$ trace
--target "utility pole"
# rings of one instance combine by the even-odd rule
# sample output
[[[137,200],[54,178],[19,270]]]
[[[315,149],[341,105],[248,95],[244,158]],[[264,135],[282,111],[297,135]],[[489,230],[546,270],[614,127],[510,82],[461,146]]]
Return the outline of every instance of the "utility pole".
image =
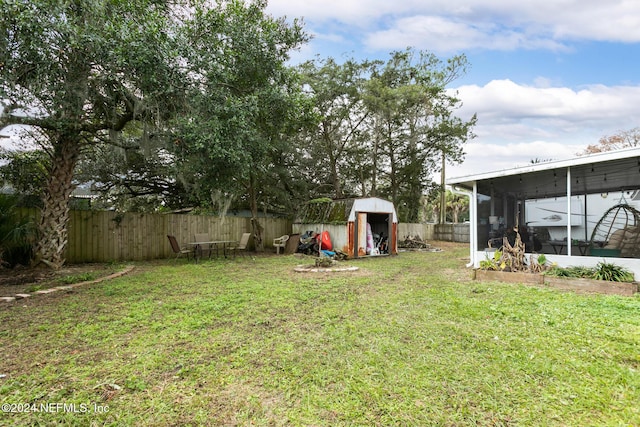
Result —
[[[446,203],[445,180],[445,153],[442,149],[441,178],[441,184],[440,207],[440,219],[439,224],[446,224]]]

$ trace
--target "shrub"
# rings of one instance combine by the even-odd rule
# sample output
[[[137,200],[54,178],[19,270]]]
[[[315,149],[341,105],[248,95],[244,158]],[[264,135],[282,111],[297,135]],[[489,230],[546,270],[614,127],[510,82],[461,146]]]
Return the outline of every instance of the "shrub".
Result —
[[[493,256],[491,259],[487,253],[486,255],[486,259],[481,261],[479,265],[481,269],[486,270],[491,270],[496,271],[505,269],[506,265],[502,260],[502,251],[497,250],[493,252]]]
[[[16,206],[18,198],[12,196],[0,195],[0,265],[12,268],[19,264],[26,265],[29,263],[32,252],[32,247],[31,243],[35,235],[35,225],[28,218],[18,219],[16,212]]]
[[[616,264],[607,263],[603,261],[603,262],[598,263],[593,273],[593,279],[612,281],[621,282],[634,282],[634,277],[633,273],[623,267],[615,265]]]
[[[620,282],[630,282],[634,281],[634,276],[632,272],[620,266],[614,264],[603,262],[599,262],[597,266],[592,268],[582,266],[558,267],[556,264],[543,274],[556,277],[585,278],[600,280]]]

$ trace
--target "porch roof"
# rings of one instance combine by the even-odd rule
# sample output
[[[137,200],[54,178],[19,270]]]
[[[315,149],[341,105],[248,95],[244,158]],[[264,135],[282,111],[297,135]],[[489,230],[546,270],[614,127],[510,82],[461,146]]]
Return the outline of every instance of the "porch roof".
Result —
[[[472,190],[475,181],[478,187],[478,193],[487,195],[492,194],[510,194],[522,199],[531,199],[562,196],[567,195],[567,174],[570,173],[571,194],[591,194],[636,189],[640,188],[640,147],[609,152],[587,155],[564,160],[551,161],[503,170],[465,176],[449,178],[446,183],[452,186]]]

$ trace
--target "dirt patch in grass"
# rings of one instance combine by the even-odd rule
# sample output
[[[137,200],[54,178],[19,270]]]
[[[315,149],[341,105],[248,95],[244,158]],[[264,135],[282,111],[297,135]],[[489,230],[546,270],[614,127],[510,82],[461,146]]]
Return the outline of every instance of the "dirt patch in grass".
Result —
[[[9,297],[24,293],[32,293],[36,291],[87,281],[95,280],[112,274],[122,269],[122,265],[91,263],[87,264],[68,265],[56,271],[45,268],[33,268],[19,267],[12,269],[0,269],[0,297]]]

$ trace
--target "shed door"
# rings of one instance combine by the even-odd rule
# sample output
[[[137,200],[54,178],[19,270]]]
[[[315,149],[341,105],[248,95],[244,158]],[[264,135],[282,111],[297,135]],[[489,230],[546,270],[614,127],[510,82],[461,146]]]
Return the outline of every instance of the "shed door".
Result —
[[[364,256],[366,255],[367,235],[367,212],[356,212],[356,228],[355,232],[356,236],[354,247],[354,257]]]

